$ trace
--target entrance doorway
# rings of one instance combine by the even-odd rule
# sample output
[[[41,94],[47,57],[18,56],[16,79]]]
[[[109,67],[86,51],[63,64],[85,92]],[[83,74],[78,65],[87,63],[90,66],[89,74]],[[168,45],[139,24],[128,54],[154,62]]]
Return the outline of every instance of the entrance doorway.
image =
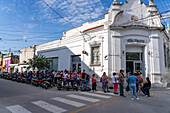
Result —
[[[143,53],[138,53],[134,52],[134,53],[127,52],[126,55],[126,72],[134,72],[132,73],[137,72],[142,72],[143,71],[142,66],[143,65],[142,62],[142,57]]]
[[[72,59],[71,68],[72,71],[76,70],[77,72],[80,71],[81,73],[81,56],[79,55],[77,56],[72,56],[71,59]]]

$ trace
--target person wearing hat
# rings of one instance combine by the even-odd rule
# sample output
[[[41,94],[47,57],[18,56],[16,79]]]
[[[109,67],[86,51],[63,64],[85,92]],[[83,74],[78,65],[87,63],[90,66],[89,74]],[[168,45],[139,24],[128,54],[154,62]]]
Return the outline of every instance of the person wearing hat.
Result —
[[[121,69],[120,71],[119,78],[119,82],[120,92],[120,96],[125,97],[124,94],[123,88],[124,84],[124,70]]]
[[[118,84],[119,86],[118,76],[117,78],[115,71],[113,74],[112,81],[113,85],[114,83],[114,94],[119,94],[117,92]]]

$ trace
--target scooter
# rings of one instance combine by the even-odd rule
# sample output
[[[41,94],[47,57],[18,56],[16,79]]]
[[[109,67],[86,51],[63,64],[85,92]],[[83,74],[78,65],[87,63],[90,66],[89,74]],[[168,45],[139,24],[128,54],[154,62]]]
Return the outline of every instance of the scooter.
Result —
[[[57,83],[57,88],[59,91],[62,90],[66,89],[68,92],[70,90],[70,86],[68,84],[66,80],[59,79]],[[62,84],[63,82],[63,86]]]
[[[27,75],[25,74],[24,74],[21,79],[21,82],[24,83],[25,83],[27,79]]]
[[[17,75],[16,74],[12,74],[12,78],[11,76],[12,81],[16,81],[17,79]]]
[[[17,82],[21,82],[22,76],[23,75],[18,75],[17,78],[16,82],[17,80]]]
[[[51,78],[48,78],[43,81],[42,86],[43,88],[47,89],[53,86],[51,86],[51,80],[52,82]]]
[[[31,84],[32,78],[27,75],[26,80],[26,84]]]

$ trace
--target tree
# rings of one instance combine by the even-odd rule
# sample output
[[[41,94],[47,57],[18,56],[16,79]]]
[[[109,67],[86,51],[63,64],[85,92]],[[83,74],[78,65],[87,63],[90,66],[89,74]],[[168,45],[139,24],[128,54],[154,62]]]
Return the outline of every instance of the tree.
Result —
[[[32,68],[34,71],[36,67],[39,71],[42,70],[43,70],[50,67],[50,63],[49,62],[45,57],[46,56],[40,55],[37,56],[36,54],[32,59],[29,59],[28,65],[29,63],[29,68]]]

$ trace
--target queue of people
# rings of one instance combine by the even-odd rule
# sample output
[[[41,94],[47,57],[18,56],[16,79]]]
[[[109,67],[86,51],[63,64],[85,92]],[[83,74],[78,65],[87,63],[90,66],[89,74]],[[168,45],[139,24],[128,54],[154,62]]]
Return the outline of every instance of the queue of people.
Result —
[[[144,82],[144,78],[141,72],[139,72],[133,73],[129,72],[126,74],[126,78],[124,74],[124,70],[120,70],[120,73],[113,73],[112,82],[114,86],[114,94],[119,94],[117,93],[118,85],[119,83],[120,96],[125,97],[124,92],[125,78],[127,83],[128,84],[126,88],[127,93],[129,90],[131,94],[131,100],[135,100],[134,99],[133,95],[135,95],[137,100],[139,100],[138,94],[142,92],[143,92],[144,95],[148,97],[150,97],[149,89],[151,88],[151,83],[149,79],[149,78],[148,76]]]
[[[83,70],[82,74],[81,72],[77,72],[75,69],[73,72],[71,70],[70,72],[66,70],[63,71],[57,70],[50,71],[46,70],[48,71],[43,71],[41,72],[37,71],[36,73],[31,71],[27,73],[26,70],[24,73],[28,74],[28,75],[31,79],[32,77],[43,78],[50,78],[50,84],[54,86],[61,80],[63,81],[63,86],[67,85],[66,84],[70,85],[70,82],[73,89],[74,84],[77,84],[77,87],[80,88],[83,86],[87,86],[91,77],[92,88],[92,92],[97,91],[97,82],[96,75],[94,74],[91,76],[87,74],[85,70]],[[134,73],[128,72],[125,78],[124,71],[125,70],[120,70],[119,74],[114,72],[112,78],[112,84],[114,85],[114,89],[113,93],[116,94],[118,94],[117,90],[119,85],[120,95],[120,96],[125,97],[124,92],[125,82],[125,80],[128,84],[126,88],[126,91],[130,91],[131,95],[131,100],[135,100],[134,99],[133,95],[135,95],[137,100],[139,100],[138,93],[141,92],[139,93],[143,92],[144,95],[150,97],[149,90],[151,87],[151,83],[148,77],[147,77],[145,81],[143,76],[142,73],[138,72],[139,73]],[[100,82],[102,82],[102,89],[104,93],[110,92],[109,89],[109,79],[105,72],[104,72],[100,79]],[[22,71],[21,75],[23,73]],[[16,73],[17,75],[17,72]]]

